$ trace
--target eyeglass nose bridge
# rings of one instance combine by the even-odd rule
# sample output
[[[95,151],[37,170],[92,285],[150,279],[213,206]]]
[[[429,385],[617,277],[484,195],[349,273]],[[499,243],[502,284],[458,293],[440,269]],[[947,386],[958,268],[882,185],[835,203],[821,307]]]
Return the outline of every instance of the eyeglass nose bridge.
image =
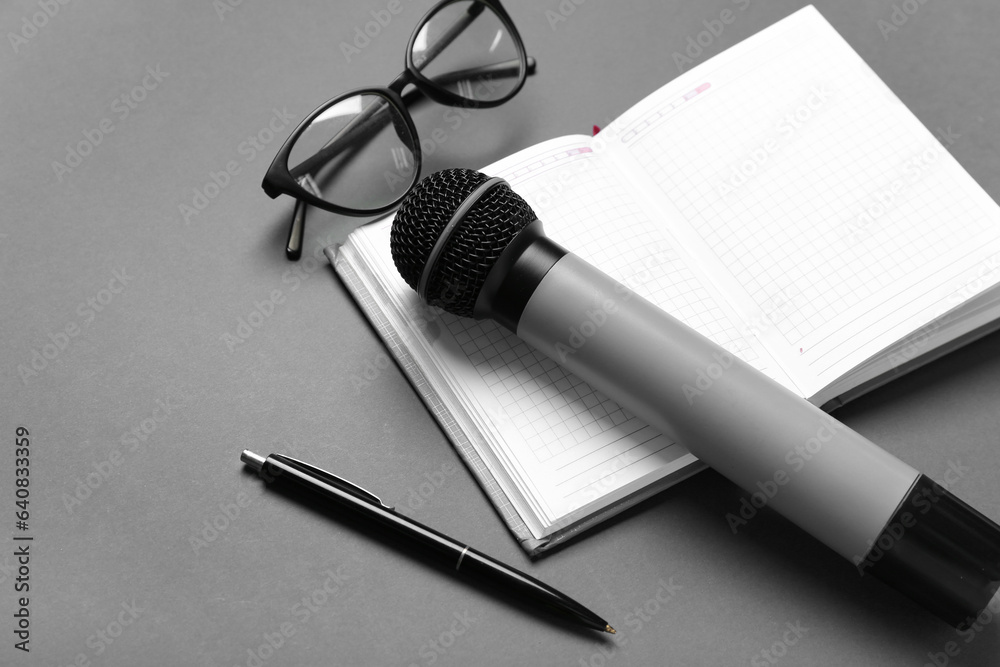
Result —
[[[412,84],[420,88],[422,92],[425,92],[419,85],[418,81],[414,74],[407,69],[402,72],[391,81],[386,87],[394,92],[401,97],[403,96],[403,91],[405,87]]]

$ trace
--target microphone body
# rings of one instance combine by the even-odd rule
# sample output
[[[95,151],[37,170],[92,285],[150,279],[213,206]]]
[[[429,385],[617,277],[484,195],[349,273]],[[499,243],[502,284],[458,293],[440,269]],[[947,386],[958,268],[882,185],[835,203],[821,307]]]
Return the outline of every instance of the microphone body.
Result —
[[[765,503],[867,572],[907,595],[956,627],[967,627],[1000,589],[1000,526],[895,457],[548,238],[529,207],[512,229],[497,227],[502,206],[491,199],[498,211],[477,212],[492,191],[508,187],[500,178],[472,183],[452,218],[427,226],[435,231],[434,250],[422,258],[421,297],[449,308],[444,292],[458,292],[458,314],[494,320],[692,452],[698,458],[746,490],[765,495]],[[441,263],[464,263],[475,244],[467,239],[464,251],[441,259],[455,234],[474,234],[474,224],[484,217],[491,236],[483,238],[499,250],[464,272]],[[415,276],[407,277],[402,235],[393,240],[394,261],[412,286],[419,284]],[[393,235],[415,214],[405,203],[393,225]],[[473,290],[474,306],[466,297]],[[438,292],[424,291],[430,283]]]
[[[772,507],[848,559],[861,562],[919,476],[918,472],[719,346],[573,254],[566,254],[549,270],[533,292],[518,322],[516,335],[682,445],[702,461],[748,491],[763,493]]]

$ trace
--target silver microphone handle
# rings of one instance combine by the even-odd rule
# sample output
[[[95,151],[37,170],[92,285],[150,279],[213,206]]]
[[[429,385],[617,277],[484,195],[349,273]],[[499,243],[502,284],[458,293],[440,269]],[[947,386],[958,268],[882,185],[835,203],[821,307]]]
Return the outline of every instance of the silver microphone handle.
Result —
[[[554,264],[535,289],[518,322],[517,335],[668,436],[674,439],[711,467],[748,491],[774,490],[767,504],[845,557],[855,561],[865,557],[920,473],[901,461],[573,254],[567,254]]]

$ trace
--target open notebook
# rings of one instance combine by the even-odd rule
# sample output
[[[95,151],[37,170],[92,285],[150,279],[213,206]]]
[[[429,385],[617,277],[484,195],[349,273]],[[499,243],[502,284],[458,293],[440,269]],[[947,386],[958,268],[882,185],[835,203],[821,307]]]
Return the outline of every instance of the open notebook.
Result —
[[[1000,311],[1000,209],[812,6],[806,8],[664,85],[594,137],[566,136],[527,148],[482,170],[506,178],[544,222],[547,235],[808,400],[830,408],[995,328]],[[491,322],[458,318],[424,306],[396,273],[389,253],[389,218],[358,229],[342,247],[327,249],[331,261],[525,549],[534,555],[700,469],[692,455]]]

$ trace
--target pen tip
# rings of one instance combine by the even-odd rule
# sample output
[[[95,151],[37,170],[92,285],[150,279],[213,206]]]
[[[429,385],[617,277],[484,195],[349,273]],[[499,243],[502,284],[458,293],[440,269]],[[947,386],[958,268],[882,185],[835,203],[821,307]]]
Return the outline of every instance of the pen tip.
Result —
[[[611,626],[610,625],[606,625],[605,631],[611,634],[616,634],[616,630]]]
[[[243,450],[240,458],[247,466],[258,472],[262,469],[265,458],[249,450]]]

